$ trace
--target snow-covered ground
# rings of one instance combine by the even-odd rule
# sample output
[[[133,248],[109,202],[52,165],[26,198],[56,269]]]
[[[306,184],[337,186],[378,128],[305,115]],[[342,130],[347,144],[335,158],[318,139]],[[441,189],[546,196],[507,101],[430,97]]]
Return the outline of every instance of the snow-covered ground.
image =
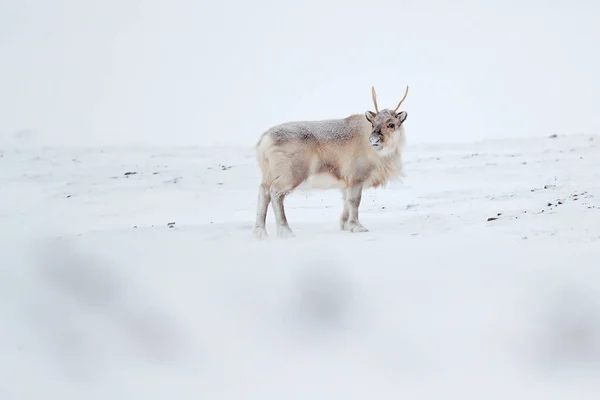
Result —
[[[599,399],[600,386],[600,137],[577,136],[448,144],[407,147],[405,155],[406,178],[385,188],[365,192],[360,210],[361,222],[371,231],[357,234],[338,231],[342,195],[336,191],[295,192],[286,201],[288,218],[296,238],[276,239],[271,208],[267,220],[270,240],[257,241],[252,236],[259,172],[250,147],[194,148],[2,148],[0,158],[0,400],[51,399],[501,399]]]

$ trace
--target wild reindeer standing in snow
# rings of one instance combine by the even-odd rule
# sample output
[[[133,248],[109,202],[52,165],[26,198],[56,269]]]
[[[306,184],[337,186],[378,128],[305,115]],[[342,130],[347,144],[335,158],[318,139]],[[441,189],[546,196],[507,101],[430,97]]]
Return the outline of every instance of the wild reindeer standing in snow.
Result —
[[[408,113],[404,111],[397,112],[409,92],[407,87],[403,97],[394,110],[386,109],[379,111],[374,87],[372,93],[375,110],[349,116],[343,119],[316,121],[289,122],[272,127],[263,134],[256,146],[258,163],[262,173],[254,231],[255,236],[262,239],[267,237],[265,226],[268,207],[271,201],[275,217],[278,237],[289,237],[294,235],[288,224],[284,208],[284,197],[304,182],[311,188],[340,188],[343,192],[344,205],[340,222],[340,229],[355,232],[367,232],[359,221],[358,212],[363,189],[380,187],[402,175],[402,152],[405,139],[404,123]]]

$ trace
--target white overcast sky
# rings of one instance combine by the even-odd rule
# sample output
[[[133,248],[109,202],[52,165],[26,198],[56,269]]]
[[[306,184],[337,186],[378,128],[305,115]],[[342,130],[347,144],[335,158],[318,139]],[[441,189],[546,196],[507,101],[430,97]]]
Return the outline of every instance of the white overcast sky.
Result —
[[[408,110],[407,132],[410,142],[477,140],[495,137],[582,133],[600,133],[600,23],[600,2],[595,0],[448,1],[444,0],[314,1],[103,0],[0,0],[0,139],[60,145],[143,144],[198,145],[228,143],[251,145],[268,126],[288,120],[339,118],[373,108],[370,93],[371,84],[377,88],[380,106],[394,107],[408,84],[411,88],[403,109]]]

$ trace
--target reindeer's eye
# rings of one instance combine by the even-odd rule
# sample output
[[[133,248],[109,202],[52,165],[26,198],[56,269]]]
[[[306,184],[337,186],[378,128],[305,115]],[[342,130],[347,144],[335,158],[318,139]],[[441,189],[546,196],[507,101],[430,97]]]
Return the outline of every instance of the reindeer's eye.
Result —
[[[392,129],[395,128],[395,124],[394,123],[390,123],[388,126],[388,128]]]

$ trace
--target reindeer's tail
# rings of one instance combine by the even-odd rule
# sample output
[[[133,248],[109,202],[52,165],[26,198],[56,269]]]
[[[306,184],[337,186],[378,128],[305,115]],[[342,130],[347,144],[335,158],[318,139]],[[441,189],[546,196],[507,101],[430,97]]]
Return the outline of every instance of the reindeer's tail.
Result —
[[[255,148],[257,160],[259,166],[262,174],[262,184],[266,184],[269,185],[272,180],[269,164],[269,161],[266,153],[269,148],[272,144],[272,139],[266,132],[260,139],[256,145]]]

